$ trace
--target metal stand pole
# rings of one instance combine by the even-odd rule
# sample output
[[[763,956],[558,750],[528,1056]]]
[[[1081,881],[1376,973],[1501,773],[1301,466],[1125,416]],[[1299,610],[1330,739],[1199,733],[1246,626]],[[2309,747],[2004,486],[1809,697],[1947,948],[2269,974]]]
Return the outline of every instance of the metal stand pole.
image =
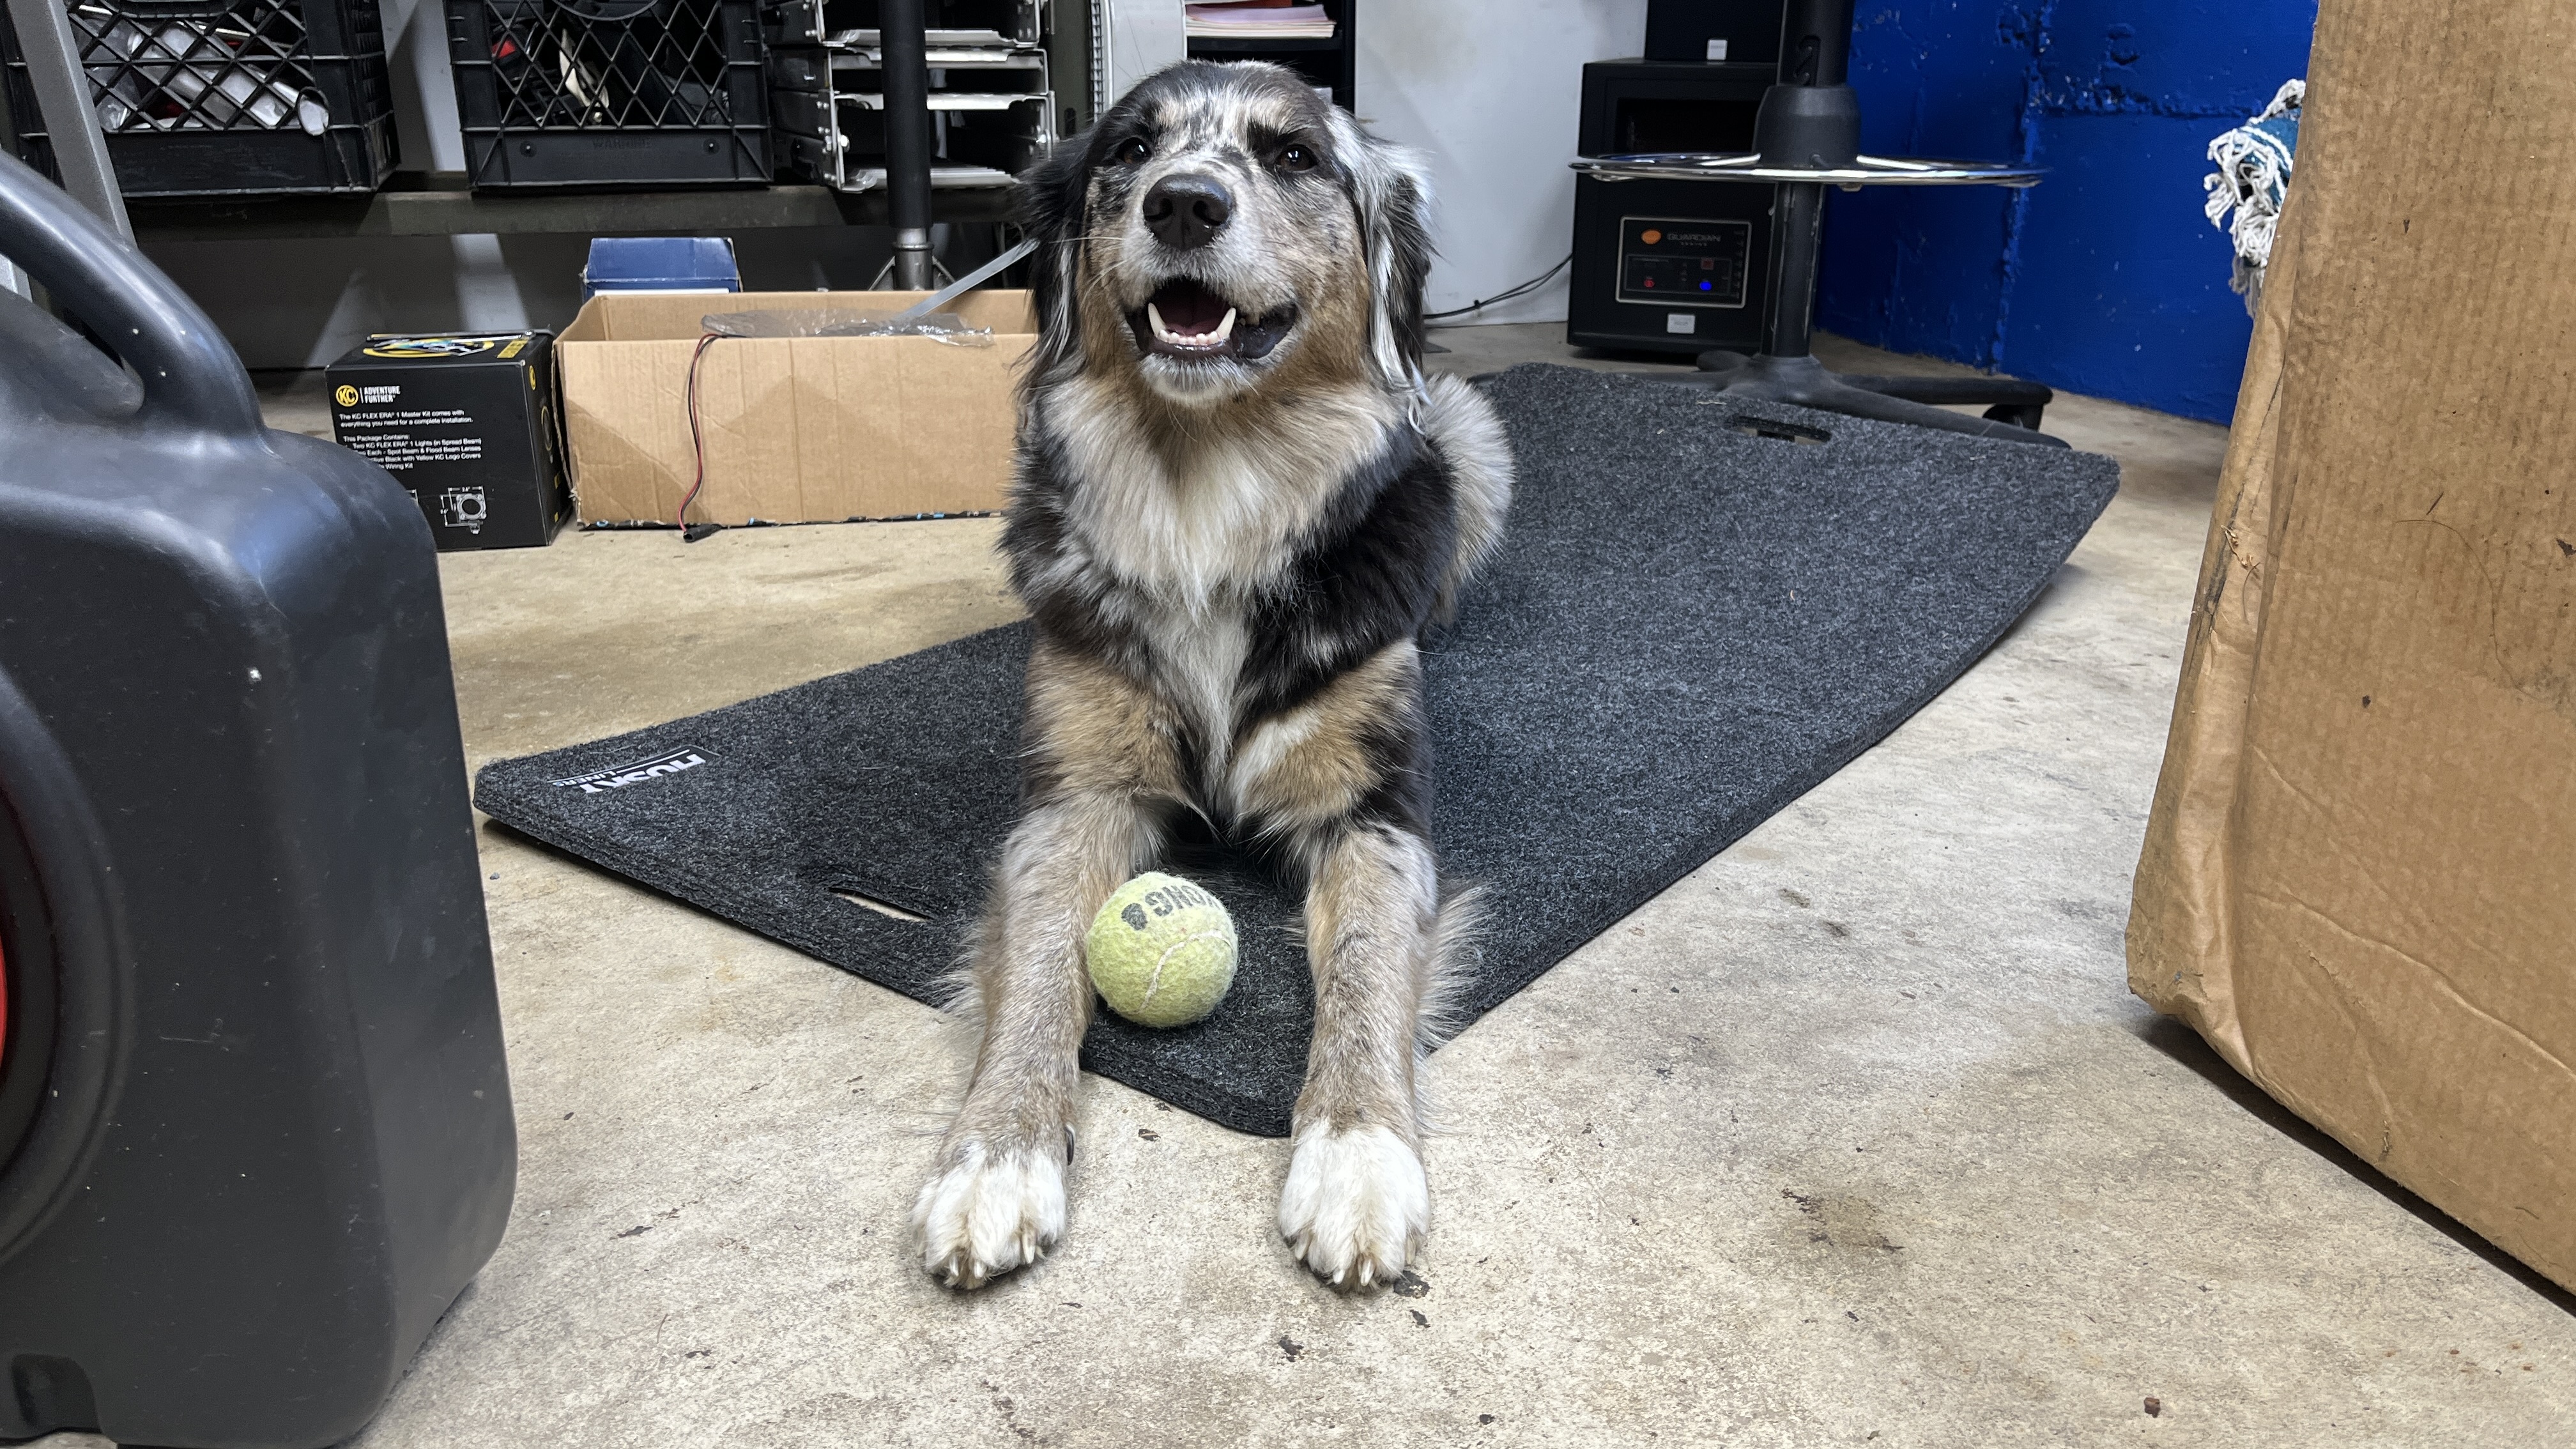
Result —
[[[24,54],[31,85],[64,189],[129,244],[134,237],[82,67],[78,41],[62,0],[8,0],[9,12]]]
[[[1785,182],[1775,186],[1772,243],[1772,262],[1764,345],[1766,354],[1781,357],[1805,357],[1810,351],[1813,306],[1819,271],[1824,188],[1817,183]]]
[[[1756,138],[1764,163],[1786,168],[1850,166],[1855,161],[1859,136],[1859,112],[1856,97],[1846,81],[1854,0],[1791,0],[1785,18],[1777,83],[1765,94],[1756,118]],[[1824,187],[1814,181],[1785,181],[1775,185],[1772,275],[1764,354],[1791,359],[1809,355],[1814,295],[1819,271]]]
[[[894,229],[894,284],[900,290],[928,290],[933,280],[931,249],[930,120],[927,104],[926,42],[923,0],[884,0],[880,7],[880,42],[884,91],[887,173],[891,219]]]

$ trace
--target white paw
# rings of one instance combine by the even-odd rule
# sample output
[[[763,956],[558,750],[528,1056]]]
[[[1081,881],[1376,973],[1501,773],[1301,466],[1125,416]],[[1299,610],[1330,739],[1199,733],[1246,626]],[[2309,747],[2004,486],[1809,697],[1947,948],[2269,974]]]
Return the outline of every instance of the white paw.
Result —
[[[1062,1168],[1049,1154],[1017,1152],[989,1158],[982,1143],[969,1143],[958,1163],[924,1185],[912,1214],[925,1270],[955,1288],[972,1289],[1001,1274],[1036,1261],[1061,1237],[1066,1216]]]
[[[1279,1211],[1279,1231],[1294,1252],[1315,1273],[1338,1288],[1355,1289],[1396,1280],[1405,1270],[1413,1243],[1429,1230],[1428,1184],[1418,1156],[1400,1137],[1384,1127],[1371,1126],[1336,1133],[1317,1123],[1299,1130]]]

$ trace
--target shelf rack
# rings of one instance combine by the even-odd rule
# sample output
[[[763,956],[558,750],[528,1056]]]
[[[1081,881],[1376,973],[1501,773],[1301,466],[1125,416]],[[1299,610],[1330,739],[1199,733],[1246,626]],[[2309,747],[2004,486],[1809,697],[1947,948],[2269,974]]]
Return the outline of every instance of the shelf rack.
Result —
[[[1330,92],[1334,103],[1346,109],[1355,109],[1355,48],[1354,33],[1356,0],[1320,0],[1336,29],[1332,38],[1264,38],[1188,35],[1187,52],[1191,58],[1216,61],[1259,60],[1277,63],[1297,72],[1318,90]]]
[[[1055,99],[1050,80],[1045,7],[1025,0],[931,0],[931,22],[925,33],[934,194],[964,190],[1002,192],[1055,140]],[[863,0],[772,0],[766,22],[780,165],[785,173],[838,190],[872,194],[885,189],[884,65],[875,9]]]
[[[398,173],[387,189],[365,196],[160,201],[137,198],[127,204],[138,241],[289,239],[478,234],[686,235],[775,228],[889,225],[885,192],[854,193],[810,184],[721,191],[496,194],[469,190],[465,173]],[[937,221],[987,224],[1006,219],[1008,192],[995,189],[939,192],[933,201]]]

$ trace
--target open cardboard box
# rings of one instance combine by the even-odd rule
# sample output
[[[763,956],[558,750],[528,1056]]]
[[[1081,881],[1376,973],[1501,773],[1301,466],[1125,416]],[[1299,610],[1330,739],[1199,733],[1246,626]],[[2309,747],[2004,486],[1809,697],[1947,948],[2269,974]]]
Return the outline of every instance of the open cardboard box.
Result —
[[[2562,182],[2576,148],[2576,72],[2565,66],[2565,0],[2506,0],[2472,10],[2392,0],[2344,0],[2321,8],[2288,210],[2272,257],[2203,567],[2170,740],[2136,884],[2128,941],[2132,989],[2199,1031],[2235,1068],[2378,1168],[2562,1285],[2576,1287],[2576,392],[2576,189]]]
[[[723,338],[697,359],[699,421],[705,456],[705,483],[688,519],[729,524],[896,518],[999,510],[1009,481],[1015,420],[1014,369],[1036,338],[1026,291],[985,290],[968,293],[946,309],[994,332],[990,345],[968,346],[922,337]],[[599,294],[585,304],[556,347],[573,482],[584,523],[672,522],[697,470],[687,409],[689,373],[707,314],[772,309],[830,309],[892,314],[923,298],[923,292]]]

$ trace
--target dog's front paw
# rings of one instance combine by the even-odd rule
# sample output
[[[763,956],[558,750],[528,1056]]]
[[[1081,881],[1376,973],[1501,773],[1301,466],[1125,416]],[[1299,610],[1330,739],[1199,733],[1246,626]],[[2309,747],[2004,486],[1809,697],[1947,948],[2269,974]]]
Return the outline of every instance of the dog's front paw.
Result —
[[[970,1141],[950,1156],[952,1164],[926,1183],[917,1200],[913,1217],[924,1269],[953,1288],[973,1289],[1006,1272],[1035,1262],[1060,1239],[1066,1218],[1062,1167],[1051,1155],[1034,1150],[989,1154],[983,1143]]]
[[[1396,1280],[1405,1270],[1414,1242],[1429,1230],[1428,1183],[1416,1152],[1392,1131],[1375,1125],[1334,1132],[1318,1121],[1299,1130],[1279,1211],[1280,1234],[1306,1266],[1336,1287],[1348,1290]]]

